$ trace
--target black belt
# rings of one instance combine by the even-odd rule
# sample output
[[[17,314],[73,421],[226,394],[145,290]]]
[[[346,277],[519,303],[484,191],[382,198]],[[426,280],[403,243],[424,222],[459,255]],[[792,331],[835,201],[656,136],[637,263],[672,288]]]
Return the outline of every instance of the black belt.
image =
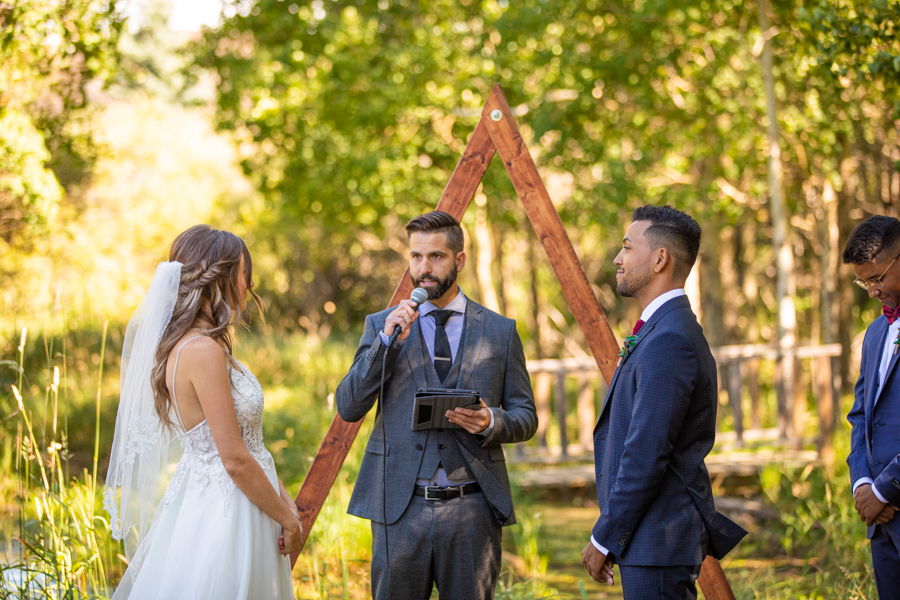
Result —
[[[415,486],[414,495],[419,496],[423,496],[427,500],[435,501],[438,500],[449,500],[480,492],[481,489],[478,483],[465,484],[465,485],[449,487],[427,486]]]

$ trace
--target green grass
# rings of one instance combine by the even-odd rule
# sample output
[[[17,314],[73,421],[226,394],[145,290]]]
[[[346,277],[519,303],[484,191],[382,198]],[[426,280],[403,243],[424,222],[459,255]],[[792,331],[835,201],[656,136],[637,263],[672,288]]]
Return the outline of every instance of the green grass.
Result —
[[[116,413],[122,327],[71,331],[59,322],[56,328],[28,336],[19,351],[20,333],[0,342],[0,434],[0,565],[16,564],[51,576],[74,598],[104,597],[124,571],[121,546],[110,538],[96,481],[103,479]],[[762,523],[745,522],[751,534],[722,562],[739,600],[839,598],[876,599],[865,527],[855,517],[846,466],[840,461],[831,474],[820,467],[794,471],[773,464],[740,492],[755,494],[783,516],[780,520]],[[297,335],[255,336],[239,330],[235,355],[257,375],[266,391],[265,437],[287,489],[296,493],[335,414],[333,393],[352,361],[357,339],[347,336],[316,343]],[[580,563],[580,553],[598,511],[587,495],[551,498],[514,490],[519,524],[504,530],[504,558],[497,597],[509,600],[532,598],[619,598],[621,588],[601,586],[589,580]],[[370,523],[345,514],[371,424],[371,418],[365,421],[293,573],[298,599],[369,598]],[[842,425],[834,441],[839,462],[848,452],[848,429]],[[21,391],[21,408],[11,386]]]

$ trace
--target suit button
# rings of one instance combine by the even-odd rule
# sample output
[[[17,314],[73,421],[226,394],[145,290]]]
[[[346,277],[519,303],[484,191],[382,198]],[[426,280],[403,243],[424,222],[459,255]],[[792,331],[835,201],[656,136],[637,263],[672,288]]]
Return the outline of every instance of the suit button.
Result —
[[[438,447],[439,450],[441,450],[445,449],[445,446],[443,444],[439,444]]]
[[[421,451],[423,450],[423,446],[420,444],[416,444],[416,450]]]

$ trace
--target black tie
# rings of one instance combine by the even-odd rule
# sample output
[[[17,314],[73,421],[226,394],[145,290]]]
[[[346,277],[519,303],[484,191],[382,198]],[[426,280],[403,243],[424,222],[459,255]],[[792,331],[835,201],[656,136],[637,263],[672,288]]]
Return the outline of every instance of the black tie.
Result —
[[[451,370],[452,362],[452,356],[449,341],[445,329],[445,325],[454,311],[448,310],[432,311],[435,321],[434,352],[434,366],[442,384]]]

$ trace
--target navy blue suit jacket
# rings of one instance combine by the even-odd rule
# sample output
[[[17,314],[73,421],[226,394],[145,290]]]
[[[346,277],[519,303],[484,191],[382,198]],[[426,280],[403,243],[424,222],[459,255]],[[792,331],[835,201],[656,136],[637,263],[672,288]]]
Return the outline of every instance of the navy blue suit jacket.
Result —
[[[596,484],[601,514],[592,531],[595,541],[606,547],[619,565],[662,566],[699,565],[707,553],[721,559],[747,532],[715,510],[710,481],[704,460],[714,444],[717,402],[717,371],[709,346],[685,296],[665,302],[642,327],[631,352],[618,366],[594,431]]]
[[[886,376],[886,382],[875,400],[879,382],[879,367],[889,326],[886,317],[880,316],[867,329],[863,343],[859,378],[855,387],[855,401],[847,418],[852,427],[851,438],[851,452],[847,459],[852,483],[863,477],[872,477],[876,490],[893,505],[900,506],[900,380],[896,375],[899,354],[892,355]],[[900,533],[900,519],[896,518],[885,525]],[[870,539],[874,533],[874,525],[867,530]]]

